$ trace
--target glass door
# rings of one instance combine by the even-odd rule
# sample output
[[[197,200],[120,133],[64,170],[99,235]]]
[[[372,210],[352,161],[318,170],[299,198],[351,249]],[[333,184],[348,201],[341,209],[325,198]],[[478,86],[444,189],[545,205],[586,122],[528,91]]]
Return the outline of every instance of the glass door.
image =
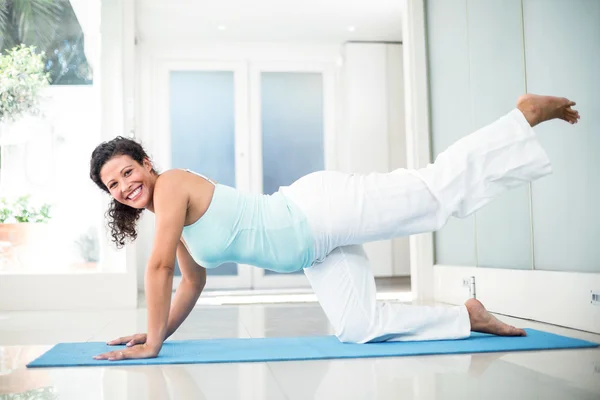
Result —
[[[257,63],[251,65],[251,99],[250,104],[252,129],[251,136],[252,150],[251,154],[252,170],[257,172],[252,177],[252,187],[254,191],[270,195],[281,187],[289,185],[304,175],[331,167],[333,159],[331,152],[332,135],[333,128],[331,110],[328,106],[328,97],[332,95],[333,73],[326,67],[319,65],[306,65],[295,63]],[[310,287],[301,270],[290,274],[282,274],[260,269],[253,269],[253,288],[287,288]]]
[[[161,130],[158,134],[161,164],[164,169],[179,168],[189,169],[202,174],[220,183],[245,191],[249,191],[249,181],[247,117],[247,73],[244,63],[178,62],[163,63],[160,72],[166,92],[164,105],[168,115],[161,123]],[[229,263],[207,271],[210,277],[207,281],[207,289],[224,288],[251,288],[250,267],[233,263]],[[177,267],[175,285],[181,273]]]

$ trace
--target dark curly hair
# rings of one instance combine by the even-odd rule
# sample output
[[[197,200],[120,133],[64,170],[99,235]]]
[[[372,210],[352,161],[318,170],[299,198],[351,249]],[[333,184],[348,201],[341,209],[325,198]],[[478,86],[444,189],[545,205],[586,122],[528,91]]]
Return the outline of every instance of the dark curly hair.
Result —
[[[90,164],[90,177],[95,184],[101,189],[110,194],[109,190],[102,181],[100,177],[100,172],[104,164],[116,156],[126,155],[130,157],[141,165],[143,164],[144,160],[150,158],[140,144],[131,139],[118,136],[111,140],[100,144],[95,149],[92,154]],[[136,224],[144,209],[136,209],[123,204],[113,199],[106,214],[112,238],[118,248],[122,248],[125,244],[127,238],[133,241],[137,238]],[[156,170],[152,167],[152,172],[157,174]]]

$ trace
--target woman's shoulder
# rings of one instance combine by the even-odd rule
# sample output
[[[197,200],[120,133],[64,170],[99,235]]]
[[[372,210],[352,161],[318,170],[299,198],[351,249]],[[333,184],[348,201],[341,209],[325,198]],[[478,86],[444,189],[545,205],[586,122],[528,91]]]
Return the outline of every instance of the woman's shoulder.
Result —
[[[183,180],[190,179],[194,180],[198,178],[202,178],[204,180],[213,183],[217,183],[208,177],[202,174],[189,169],[172,169],[164,172],[159,175],[159,178],[164,176],[168,180]]]
[[[165,192],[166,194],[171,196],[179,194],[184,194],[189,186],[189,176],[190,174],[183,170],[176,169],[172,169],[160,173],[156,179],[154,188],[155,192]]]
[[[213,186],[206,177],[204,178],[198,174],[190,173],[192,171],[181,169],[172,169],[163,172],[157,177],[155,185],[155,191],[165,192],[168,195],[185,194],[189,195],[192,193],[204,192],[204,190],[212,190]]]
[[[183,181],[187,178],[189,174],[185,170],[177,169],[171,169],[160,173],[156,179],[156,187],[161,186],[169,186],[170,184],[177,183]]]
[[[186,225],[195,221],[202,216],[210,204],[215,190],[215,185],[211,184],[208,180],[182,169],[172,169],[162,173],[157,177],[155,185],[155,193],[164,200],[168,207],[172,207],[175,204],[181,204],[185,203],[187,211],[186,218]]]

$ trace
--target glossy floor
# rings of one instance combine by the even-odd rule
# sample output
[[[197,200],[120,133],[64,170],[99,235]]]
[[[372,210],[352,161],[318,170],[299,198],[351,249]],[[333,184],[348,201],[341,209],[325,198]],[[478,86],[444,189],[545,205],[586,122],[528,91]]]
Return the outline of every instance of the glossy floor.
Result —
[[[41,399],[113,400],[126,399],[421,399],[600,399],[600,349],[387,358],[263,363],[121,367],[117,365],[109,367],[26,369],[24,365],[60,341],[103,341],[126,334],[145,331],[146,317],[144,309],[124,311],[66,312],[26,312],[0,313],[0,399],[32,398]],[[264,337],[331,334],[330,326],[316,303],[198,306],[173,338],[192,339],[226,337]],[[522,327],[529,327],[593,341],[600,342],[600,336],[501,316],[505,320]]]

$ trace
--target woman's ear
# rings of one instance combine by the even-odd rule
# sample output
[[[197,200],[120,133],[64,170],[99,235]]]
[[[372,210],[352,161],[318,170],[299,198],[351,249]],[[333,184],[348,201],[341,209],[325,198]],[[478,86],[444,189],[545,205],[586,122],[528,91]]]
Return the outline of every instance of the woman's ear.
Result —
[[[149,158],[145,157],[147,158],[144,158],[143,165],[148,172],[151,172],[153,168],[152,164]]]

